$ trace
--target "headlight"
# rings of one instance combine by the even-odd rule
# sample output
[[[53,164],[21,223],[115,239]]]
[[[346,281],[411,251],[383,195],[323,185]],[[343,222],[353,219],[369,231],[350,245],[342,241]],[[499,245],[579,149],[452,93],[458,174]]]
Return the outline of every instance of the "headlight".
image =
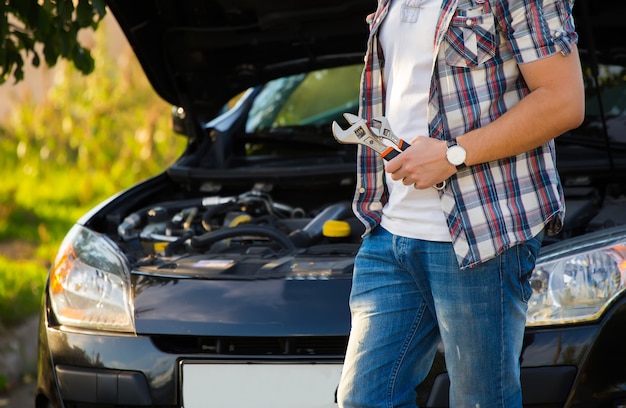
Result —
[[[527,326],[534,326],[582,322],[598,319],[603,312],[626,287],[626,235],[623,231],[618,234],[595,234],[579,240],[569,240],[566,248],[559,250],[559,245],[555,243],[556,250],[547,250],[548,254],[540,258],[531,277],[531,285],[533,289],[533,295],[530,300],[527,315]]]
[[[52,308],[59,323],[68,326],[126,332],[134,332],[133,306],[130,299],[130,275],[128,263],[115,244],[105,236],[78,225],[71,230],[63,242],[51,272],[49,289]]]

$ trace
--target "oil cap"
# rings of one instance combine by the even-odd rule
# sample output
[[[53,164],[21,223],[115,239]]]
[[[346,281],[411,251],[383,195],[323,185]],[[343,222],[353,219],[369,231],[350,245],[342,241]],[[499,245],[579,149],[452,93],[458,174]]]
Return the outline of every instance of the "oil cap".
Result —
[[[322,232],[325,237],[332,238],[342,238],[349,237],[351,233],[351,229],[349,223],[345,221],[337,220],[329,220],[324,223]]]

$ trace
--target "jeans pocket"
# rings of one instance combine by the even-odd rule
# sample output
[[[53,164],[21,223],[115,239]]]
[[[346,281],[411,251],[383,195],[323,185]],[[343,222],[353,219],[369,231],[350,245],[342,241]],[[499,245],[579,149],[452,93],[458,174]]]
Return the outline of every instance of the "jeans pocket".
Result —
[[[530,283],[530,277],[535,267],[537,256],[541,246],[544,234],[541,232],[536,236],[518,245],[517,244],[518,268],[518,274],[521,290],[521,297],[524,302],[528,302],[532,294],[532,289]]]
[[[452,66],[473,68],[484,64],[493,58],[496,54],[497,40],[498,39],[494,17],[492,13],[483,13],[483,7],[479,7],[465,10],[461,9],[457,10],[451,22],[445,37],[444,48],[446,61],[448,65]]]

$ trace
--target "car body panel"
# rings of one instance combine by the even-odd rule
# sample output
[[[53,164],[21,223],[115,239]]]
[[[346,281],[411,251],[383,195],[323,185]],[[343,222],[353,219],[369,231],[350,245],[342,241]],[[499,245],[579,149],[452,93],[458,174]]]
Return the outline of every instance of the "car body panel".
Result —
[[[347,303],[350,287],[350,274],[347,278],[335,280],[293,280],[275,279],[253,280],[220,280],[178,279],[138,276],[135,283],[135,309],[136,329],[138,334],[180,334],[202,336],[250,336],[254,337],[277,336],[340,336],[349,331],[349,312]]]

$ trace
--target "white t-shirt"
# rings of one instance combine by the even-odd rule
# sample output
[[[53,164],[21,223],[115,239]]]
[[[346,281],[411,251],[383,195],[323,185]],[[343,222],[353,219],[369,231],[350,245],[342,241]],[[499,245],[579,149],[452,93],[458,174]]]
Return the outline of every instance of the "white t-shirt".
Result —
[[[442,0],[392,0],[379,35],[385,58],[384,76],[386,85],[386,116],[394,133],[409,143],[417,135],[428,137],[427,110],[431,74],[434,61],[434,36]],[[400,180],[394,182],[386,172],[386,180],[390,195],[388,203],[384,206],[381,224],[385,229],[396,235],[433,241],[451,241],[449,230],[441,206],[438,191],[433,188],[418,190],[411,186],[404,186]]]

